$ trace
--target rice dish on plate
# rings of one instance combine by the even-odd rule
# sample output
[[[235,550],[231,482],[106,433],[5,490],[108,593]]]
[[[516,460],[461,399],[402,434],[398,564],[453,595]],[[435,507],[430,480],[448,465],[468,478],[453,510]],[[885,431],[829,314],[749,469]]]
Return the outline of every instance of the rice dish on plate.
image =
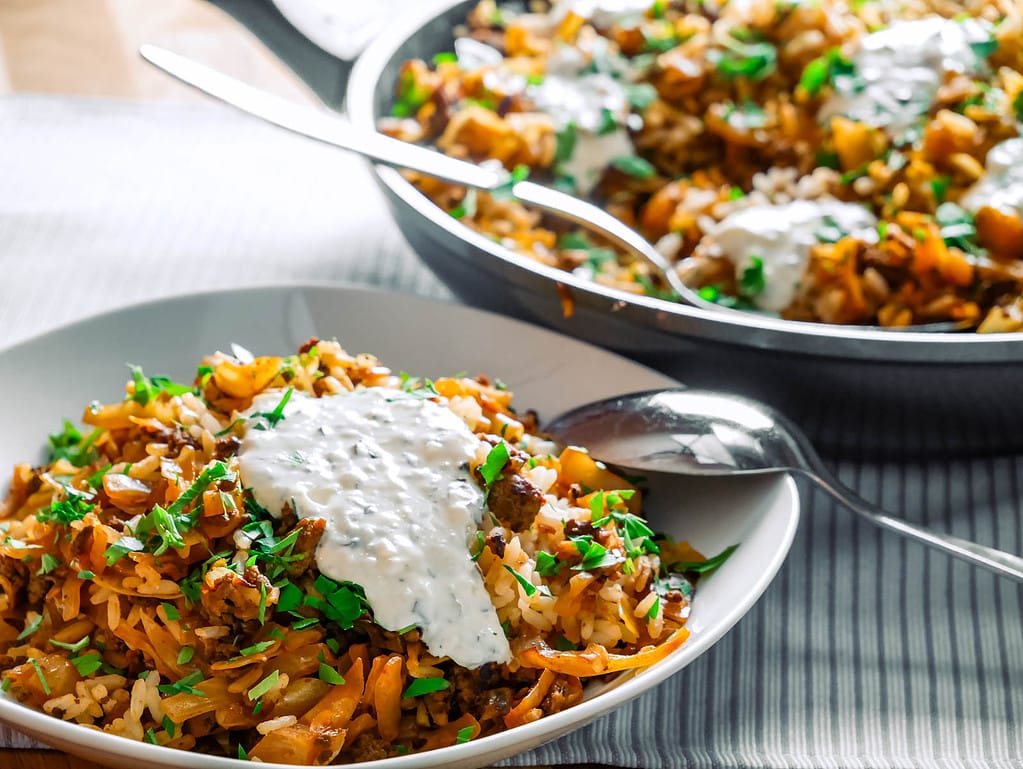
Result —
[[[730,549],[710,559],[649,529],[641,516],[641,488],[574,447],[560,448],[538,434],[535,415],[513,411],[508,390],[484,377],[457,376],[433,381],[394,374],[371,355],[348,355],[337,342],[313,340],[289,357],[255,356],[240,348],[206,357],[189,385],[132,368],[123,401],[86,407],[81,430],[70,422],[49,438],[50,460],[42,466],[18,465],[0,509],[0,678],[7,695],[56,717],[130,738],[181,749],[273,762],[314,765],[370,760],[464,743],[564,710],[584,699],[584,683],[656,663],[684,643],[694,581],[726,558]]]

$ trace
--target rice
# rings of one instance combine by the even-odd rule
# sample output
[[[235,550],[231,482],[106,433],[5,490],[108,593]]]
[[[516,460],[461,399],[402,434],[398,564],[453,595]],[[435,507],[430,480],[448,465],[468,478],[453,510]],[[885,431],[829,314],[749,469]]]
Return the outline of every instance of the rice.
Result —
[[[878,220],[878,237],[866,239],[844,231],[809,248],[807,267],[780,315],[793,320],[890,326],[950,320],[979,326],[981,332],[1023,329],[1023,203],[961,207],[967,192],[984,177],[989,150],[1019,135],[1023,114],[1023,6],[1013,0],[914,0],[910,2],[823,0],[813,3],[734,0],[717,3],[652,3],[646,12],[620,13],[599,3],[533,3],[526,14],[483,1],[470,12],[460,36],[491,48],[494,55],[473,60],[441,54],[433,64],[413,59],[402,66],[393,116],[380,121],[381,130],[408,141],[431,143],[454,157],[528,170],[534,179],[586,195],[647,237],[706,298],[747,309],[774,311],[762,298],[764,281],[781,280],[763,253],[758,275],[748,274],[744,257],[717,249],[718,226],[738,210],[801,201],[839,201],[865,205]],[[924,22],[935,17],[977,25],[989,39],[976,41],[977,61],[972,70],[944,69],[926,109],[905,133],[888,134],[832,100],[859,89],[856,58],[869,35],[898,23]],[[425,194],[468,226],[531,258],[624,291],[670,299],[672,295],[644,262],[507,199],[411,175]],[[567,105],[585,93],[587,79],[601,76],[632,101],[623,107],[610,96],[572,112]],[[598,139],[621,135],[632,152],[614,157],[600,157]],[[595,167],[594,185],[580,185],[576,169],[583,162]],[[604,110],[600,126],[584,125],[596,105]],[[547,98],[551,88],[564,99]]]
[[[309,341],[296,356],[239,358],[218,353],[204,359],[191,386],[135,374],[123,401],[86,408],[84,435],[69,424],[50,440],[54,455],[45,467],[18,466],[0,512],[0,680],[12,696],[55,717],[137,740],[184,749],[302,764],[343,763],[442,747],[517,726],[581,702],[584,681],[655,662],[683,644],[691,583],[669,565],[703,558],[686,545],[655,537],[640,517],[642,492],[577,448],[561,449],[536,433],[535,416],[511,409],[511,394],[483,377],[426,381],[397,377],[370,356],[350,356],[335,342]],[[358,387],[403,387],[451,407],[476,433],[481,443],[472,467],[479,469],[497,445],[506,447],[508,459],[488,490],[490,517],[470,550],[514,652],[511,662],[471,670],[429,653],[416,628],[385,631],[361,603],[345,622],[324,609],[331,589],[362,590],[359,585],[335,583],[315,568],[316,521],[269,518],[242,484],[237,470],[238,416],[259,392],[289,387],[321,396]],[[410,693],[413,682],[440,678],[444,688]]]

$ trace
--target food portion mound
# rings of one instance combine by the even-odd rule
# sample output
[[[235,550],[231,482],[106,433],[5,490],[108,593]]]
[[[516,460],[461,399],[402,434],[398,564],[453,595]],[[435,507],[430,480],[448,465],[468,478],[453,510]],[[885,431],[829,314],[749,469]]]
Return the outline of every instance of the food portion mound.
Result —
[[[988,331],[1023,330],[1023,5],[1001,0],[932,1],[844,0],[576,0],[502,4],[481,0],[457,30],[453,51],[403,64],[391,116],[380,120],[380,130],[407,141],[430,144],[453,156],[497,167],[593,200],[655,244],[684,280],[710,301],[796,320],[897,327],[948,320]],[[453,216],[514,251],[614,289],[672,299],[673,295],[646,263],[509,198],[410,175],[423,192]]]
[[[514,412],[507,388],[484,377],[429,380],[394,374],[370,355],[349,355],[335,342],[310,340],[292,357],[254,357],[241,348],[204,358],[191,385],[149,375],[133,365],[123,401],[87,406],[81,431],[70,422],[49,438],[50,459],[44,466],[18,465],[0,511],[0,675],[7,695],[62,719],[153,744],[272,762],[315,765],[361,761],[454,745],[533,721],[581,702],[585,682],[660,661],[684,642],[694,579],[719,562],[652,531],[641,516],[641,490],[576,447],[560,448],[538,435],[535,414]],[[417,598],[403,584],[451,572],[464,582],[462,593],[444,589],[446,575]],[[401,628],[395,609],[408,595],[415,622]],[[466,633],[489,643],[455,644]],[[465,665],[435,653],[442,646]]]

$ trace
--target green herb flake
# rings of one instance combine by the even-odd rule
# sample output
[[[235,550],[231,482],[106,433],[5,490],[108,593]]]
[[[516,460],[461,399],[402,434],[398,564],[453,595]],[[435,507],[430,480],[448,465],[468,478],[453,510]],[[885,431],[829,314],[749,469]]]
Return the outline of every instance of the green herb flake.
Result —
[[[186,693],[198,696],[205,696],[204,692],[194,688],[195,684],[200,683],[203,679],[203,674],[201,670],[198,670],[181,679],[175,683],[158,685],[158,689],[161,694],[170,695],[181,693]]]
[[[458,730],[456,734],[456,745],[469,742],[472,738],[474,727],[472,726],[467,726]]]
[[[298,608],[301,604],[303,593],[295,584],[289,582],[280,588],[280,593],[276,611],[285,612],[289,612]]]
[[[488,492],[493,483],[501,478],[501,471],[510,459],[510,452],[506,443],[502,440],[491,448],[484,462],[479,469],[480,474],[484,482],[485,488]]]
[[[507,564],[502,564],[505,569],[514,576],[516,580],[521,586],[527,597],[531,597],[539,591],[542,595],[551,596],[549,589],[545,586],[536,586],[516,571],[514,568]]]
[[[766,284],[764,273],[764,267],[762,258],[754,255],[751,259],[751,264],[743,270],[739,280],[739,289],[740,295],[746,298],[752,298],[758,296],[764,291]]]
[[[571,159],[576,145],[577,137],[577,130],[574,123],[568,122],[563,129],[556,134],[556,146],[554,158],[555,164],[566,162]]]
[[[49,639],[49,643],[54,646],[71,652],[76,654],[86,647],[87,647],[90,641],[89,635],[87,635],[73,643],[69,643],[58,641],[54,639]]]
[[[45,677],[38,661],[34,658],[30,658],[28,661],[34,668],[38,677],[38,679],[45,694],[49,697],[52,693],[50,687]]]
[[[41,557],[41,565],[39,569],[36,573],[37,576],[48,574],[61,565],[60,559],[49,553],[43,553]]]
[[[162,602],[160,605],[164,612],[166,619],[170,621],[176,621],[180,620],[180,615],[178,610],[175,605],[167,602]]]
[[[249,759],[247,752],[243,746],[239,743],[237,753],[237,759],[244,761],[248,761]]]
[[[649,161],[637,156],[630,156],[626,155],[613,158],[611,162],[611,166],[631,177],[642,180],[653,178],[657,176],[657,172],[655,168]]]
[[[334,668],[322,661],[319,666],[318,678],[327,683],[333,685],[340,685],[345,683],[344,677]]]
[[[477,531],[474,546],[474,551],[470,558],[474,562],[478,561],[485,548],[486,542],[486,538],[482,531]]]
[[[562,566],[557,557],[550,553],[543,551],[539,551],[536,556],[536,572],[542,576],[556,576],[560,571]]]
[[[74,467],[83,467],[98,459],[98,453],[94,447],[94,443],[105,431],[101,428],[94,428],[85,439],[79,430],[69,420],[64,419],[62,432],[48,435],[50,451],[49,462],[54,462],[60,459],[67,459]]]
[[[16,637],[16,641],[20,641],[32,635],[39,630],[43,620],[43,616],[41,613],[35,615],[32,619],[27,622],[20,634]]]
[[[265,424],[260,424],[256,425],[255,429],[265,430],[276,426],[279,422],[285,418],[284,411],[294,391],[294,387],[289,387],[284,393],[280,400],[273,410],[269,412],[256,412],[249,417],[250,420],[255,420],[262,419]]]
[[[660,610],[660,599],[661,598],[657,597],[646,614],[646,618],[649,620],[654,620],[657,616]]]
[[[277,685],[279,678],[279,671],[275,670],[246,692],[249,699],[253,701],[257,700],[269,692],[273,687]]]
[[[606,108],[602,108],[600,121],[596,133],[601,136],[611,134],[618,130],[618,123],[613,111]]]
[[[195,653],[195,649],[189,646],[185,646],[181,648],[177,657],[177,665],[187,665],[193,658]]]
[[[453,52],[446,51],[444,52],[439,52],[432,57],[432,61],[435,66],[447,63],[457,63],[458,59],[456,54]]]
[[[102,667],[103,661],[98,652],[92,652],[87,654],[74,657],[70,659],[72,663],[81,677],[87,677],[98,671]]]
[[[67,487],[65,499],[53,501],[48,509],[39,511],[36,515],[36,519],[42,523],[69,525],[73,522],[83,519],[87,513],[95,509],[95,505],[87,503],[85,496]]]
[[[670,571],[682,573],[690,572],[700,574],[707,574],[714,571],[726,561],[738,547],[738,544],[727,547],[718,554],[703,561],[682,561],[673,563],[668,567]]]
[[[167,715],[164,715],[162,720],[161,725],[171,739],[175,738],[177,726]]]
[[[144,741],[151,744],[155,745],[159,745],[155,732],[151,727],[145,731],[144,736]]]
[[[402,694],[402,699],[408,699],[427,694],[443,690],[449,688],[450,684],[446,679],[437,677],[431,678],[419,678],[414,680]]]

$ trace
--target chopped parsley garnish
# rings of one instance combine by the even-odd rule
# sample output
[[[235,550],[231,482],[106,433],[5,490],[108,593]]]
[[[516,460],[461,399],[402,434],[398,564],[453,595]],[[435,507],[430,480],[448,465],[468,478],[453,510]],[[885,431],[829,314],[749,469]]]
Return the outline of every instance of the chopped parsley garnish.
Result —
[[[88,646],[90,639],[89,634],[78,640],[76,643],[69,643],[58,641],[54,639],[49,639],[49,643],[56,647],[75,653],[76,653]]]
[[[527,597],[532,597],[537,592],[538,588],[520,574],[511,566],[507,564],[502,564],[507,571],[513,575],[513,576],[523,589]]]
[[[175,396],[193,392],[193,387],[173,382],[168,378],[163,376],[151,377],[146,377],[141,367],[128,363],[134,385],[134,393],[130,399],[144,406],[157,398],[160,394],[165,393],[171,396]]]
[[[178,665],[184,665],[189,663],[195,655],[195,648],[188,646],[183,646],[179,652],[176,660]]]
[[[627,155],[613,158],[611,162],[611,166],[628,175],[634,178],[642,180],[653,178],[658,174],[655,167],[648,161],[640,157]]]
[[[616,118],[614,112],[606,108],[602,108],[600,122],[597,129],[597,135],[605,135],[613,133],[618,129],[618,123]]]
[[[491,448],[484,462],[479,468],[479,472],[484,482],[485,496],[488,495],[493,483],[502,478],[501,471],[510,459],[510,453],[507,445],[503,440]]]
[[[293,611],[301,605],[303,597],[303,591],[293,583],[289,582],[281,587],[276,611],[285,612]]]
[[[706,574],[712,572],[723,564],[732,554],[737,549],[738,545],[731,545],[716,555],[703,561],[681,561],[673,563],[668,567],[670,571],[682,573],[691,572],[699,574]]]
[[[652,104],[658,97],[658,93],[654,86],[648,83],[636,83],[634,84],[623,84],[626,97],[633,108],[640,111],[644,110]]]
[[[204,692],[194,688],[194,685],[202,681],[204,677],[202,671],[196,671],[172,684],[162,684],[157,687],[161,694],[170,695],[181,693],[186,693],[198,696],[205,696]]]
[[[322,599],[315,596],[306,596],[303,603],[319,610],[323,617],[338,624],[344,630],[352,628],[356,620],[368,613],[369,607],[364,591],[361,586],[350,582],[337,582],[321,574],[315,580],[314,587],[321,594]]]
[[[434,383],[431,379],[425,379],[417,377],[413,377],[404,372],[400,372],[399,377],[401,390],[408,393],[424,399],[439,397],[439,393],[436,389]]]
[[[408,69],[400,75],[397,93],[397,99],[392,108],[392,115],[396,117],[409,117],[415,114],[431,96],[431,92],[418,84],[414,71]]]
[[[931,187],[935,200],[939,203],[944,202],[947,194],[948,189],[951,183],[951,179],[947,176],[938,176],[931,180]]]
[[[1023,91],[1020,91],[1013,100],[1012,105],[1013,110],[1017,121],[1023,122]]]
[[[37,576],[48,574],[61,565],[60,559],[49,553],[43,553],[41,557],[41,564],[40,568],[36,573]]]
[[[90,570],[80,570],[77,575],[78,578],[84,580],[90,580],[95,577],[95,573]]]
[[[151,744],[155,745],[159,745],[155,732],[152,728],[148,728],[144,734],[144,741]]]
[[[340,685],[345,683],[344,677],[334,668],[324,662],[320,662],[318,676],[319,679],[331,685]]]
[[[175,737],[176,731],[176,726],[175,722],[170,719],[169,716],[164,715],[161,724],[162,727],[172,739]]]
[[[50,452],[49,462],[54,462],[60,459],[66,459],[76,467],[83,467],[98,459],[98,453],[94,447],[94,443],[105,431],[101,428],[95,428],[85,439],[80,432],[67,418],[63,422],[63,429],[60,433],[52,434],[48,437]]]
[[[659,612],[660,608],[660,597],[654,599],[654,601],[647,613],[646,616],[647,619],[651,620],[655,619]]]
[[[42,523],[57,523],[67,525],[74,521],[80,520],[96,506],[88,503],[85,496],[70,488],[66,488],[67,495],[65,499],[53,501],[48,509],[39,511],[36,515],[37,520]]]
[[[38,661],[34,658],[30,658],[28,661],[33,666],[35,670],[44,693],[48,696],[52,694],[50,687],[45,677]]]
[[[862,79],[857,75],[854,63],[844,57],[838,47],[830,49],[822,56],[809,62],[803,70],[799,85],[810,97],[817,96],[826,84],[830,83],[839,91],[845,93],[851,93],[862,87]]]
[[[708,59],[715,63],[719,72],[726,78],[742,78],[754,81],[761,80],[773,74],[777,67],[777,49],[770,42],[755,42],[745,43],[730,37],[724,50],[713,50],[708,53]]]
[[[74,657],[70,659],[80,676],[86,677],[98,671],[104,664],[98,652],[91,652],[84,655]]]
[[[32,635],[39,630],[43,620],[43,614],[36,614],[33,619],[27,622],[24,628],[15,640],[20,641]]]
[[[543,576],[555,576],[560,572],[562,565],[559,561],[556,556],[544,551],[537,552],[535,561],[537,573]]]
[[[249,759],[247,752],[243,746],[239,743],[237,753],[237,757],[239,760],[248,761]]]
[[[577,571],[590,571],[595,569],[608,567],[622,562],[624,558],[616,552],[609,550],[588,535],[569,538],[582,556],[581,562],[570,569]]]
[[[165,617],[170,621],[176,621],[180,620],[180,615],[177,609],[173,604],[166,602],[162,602],[160,605],[164,612]]]
[[[446,679],[437,677],[431,678],[419,678],[414,680],[407,688],[402,695],[403,700],[442,690],[449,688],[450,684]]]
[[[273,687],[277,685],[279,678],[279,670],[274,670],[257,684],[247,691],[247,695],[249,699],[254,701],[259,699],[270,691]]]
[[[471,560],[476,563],[482,554],[486,544],[486,538],[482,531],[477,531],[474,546],[474,551],[471,556]]]
[[[457,731],[455,744],[463,744],[469,742],[472,738],[474,727],[470,726],[461,728]]]
[[[443,52],[439,52],[432,57],[432,61],[435,66],[445,63],[457,63],[458,59],[456,54],[454,52],[447,51]]]
[[[577,646],[562,635],[559,635],[554,642],[554,648],[559,651],[573,651],[577,649]]]
[[[756,102],[748,100],[740,106],[730,102],[725,103],[722,118],[737,130],[752,130],[763,128],[767,123],[767,117],[765,112]]]
[[[574,123],[568,122],[565,127],[556,134],[556,146],[554,158],[555,165],[570,160],[574,152],[577,138],[577,130]]]
[[[946,202],[937,207],[935,218],[940,227],[940,235],[948,246],[957,248],[966,253],[974,255],[983,255],[984,251],[976,242],[977,233],[972,214],[954,203]]]
[[[595,272],[599,271],[601,265],[616,261],[616,253],[611,249],[594,245],[585,234],[577,232],[571,232],[563,235],[559,238],[558,245],[559,249],[566,250],[584,251],[587,255],[586,265]]]
[[[757,256],[752,256],[750,265],[743,270],[738,283],[738,287],[740,295],[745,298],[752,298],[761,294],[764,290],[766,285],[765,281],[763,259]]]
[[[107,565],[110,566],[131,552],[143,552],[145,547],[141,541],[135,537],[128,535],[124,535],[119,540],[108,546],[104,554],[106,558]]]
[[[996,52],[999,46],[999,41],[995,37],[991,37],[985,41],[970,42],[969,45],[975,55],[981,59],[986,59]]]
[[[112,468],[112,464],[108,464],[101,468],[86,479],[86,483],[93,489],[100,489],[102,485],[102,481],[104,477]]]
[[[140,520],[135,532],[140,537],[147,534],[146,545],[154,555],[159,556],[171,548],[181,548],[185,545],[182,534],[195,526],[198,518],[198,511],[194,510],[190,513],[186,513],[186,508],[205,492],[208,487],[216,481],[233,477],[226,464],[218,461],[205,468],[187,489],[167,508],[157,505]]]
[[[451,209],[450,213],[455,219],[460,219],[465,217],[472,218],[477,214],[478,196],[477,190],[471,188],[466,190],[462,203]]]
[[[275,427],[279,422],[285,418],[284,410],[295,389],[290,386],[284,393],[281,399],[272,411],[268,412],[257,412],[251,415],[250,419],[262,419],[266,423],[256,425],[255,429],[263,430]]]

